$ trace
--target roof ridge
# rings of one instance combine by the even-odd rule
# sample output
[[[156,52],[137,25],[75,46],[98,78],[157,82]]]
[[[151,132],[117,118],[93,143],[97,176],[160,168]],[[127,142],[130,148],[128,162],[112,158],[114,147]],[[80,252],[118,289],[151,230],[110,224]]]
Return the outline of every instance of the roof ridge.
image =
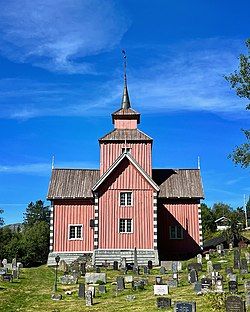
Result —
[[[100,169],[94,168],[95,169],[87,168],[54,168],[51,170],[74,170],[89,171],[100,171]]]

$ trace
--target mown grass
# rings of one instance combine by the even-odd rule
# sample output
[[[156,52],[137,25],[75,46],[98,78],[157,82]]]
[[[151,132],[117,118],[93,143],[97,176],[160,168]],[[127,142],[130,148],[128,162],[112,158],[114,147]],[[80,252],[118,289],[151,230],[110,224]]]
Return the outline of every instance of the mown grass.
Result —
[[[106,294],[97,294],[92,307],[86,307],[84,299],[78,298],[78,285],[64,285],[58,284],[58,293],[63,295],[63,300],[54,302],[51,298],[54,280],[54,269],[43,266],[36,268],[32,268],[22,269],[19,281],[17,279],[12,283],[4,282],[0,281],[0,311],[9,312],[18,311],[22,312],[37,311],[65,312],[96,311],[119,311],[124,312],[135,311],[159,311],[156,307],[156,298],[153,293],[153,286],[155,279],[159,272],[159,269],[154,269],[148,277],[149,282],[144,291],[132,291],[130,283],[126,285],[126,289],[118,294],[115,289],[115,285],[111,284],[119,273],[117,271],[107,270],[108,281]],[[209,295],[197,296],[193,290],[193,285],[188,284],[187,279],[186,263],[184,263],[184,270],[180,274],[180,286],[177,288],[170,288],[170,292],[169,296],[172,300],[172,304],[176,301],[196,301],[197,307],[197,312],[226,311],[220,304],[220,295]],[[212,259],[213,263],[219,260],[223,260],[228,261],[223,263],[221,272],[226,280],[225,270],[225,266],[232,266],[232,251],[229,255],[221,259],[214,257]],[[244,280],[250,278],[250,274],[242,275],[239,274],[239,295],[244,298]],[[135,300],[131,302],[126,301],[126,296],[130,294],[135,295]],[[200,277],[206,274],[206,262],[203,258],[203,263],[204,271],[199,273]],[[171,274],[165,274],[162,279],[166,280],[171,278]],[[65,295],[65,290],[72,290],[72,296]],[[227,291],[227,283],[225,280],[224,285]],[[245,253],[242,249],[242,257]],[[79,282],[84,281],[84,279],[80,279]],[[173,311],[172,307],[169,311]]]

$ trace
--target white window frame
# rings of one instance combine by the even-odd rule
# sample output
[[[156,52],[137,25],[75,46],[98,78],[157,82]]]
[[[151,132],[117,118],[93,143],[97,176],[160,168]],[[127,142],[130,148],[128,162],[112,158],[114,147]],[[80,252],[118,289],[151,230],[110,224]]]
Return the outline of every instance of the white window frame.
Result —
[[[124,207],[128,206],[129,207],[133,206],[133,192],[131,191],[121,191],[119,194],[119,206]],[[125,194],[125,204],[121,204],[121,194]],[[132,203],[128,204],[128,193],[132,194],[131,195],[131,202]]]
[[[183,227],[180,225],[170,225],[169,228],[169,239],[174,240],[182,240],[184,235]],[[181,231],[181,236],[178,237],[178,227]],[[174,228],[174,235],[172,235],[172,228]]]
[[[127,153],[131,153],[131,147],[122,147],[122,154],[126,152]]]
[[[118,232],[122,234],[132,234],[133,232],[133,219],[129,218],[120,218],[118,224]],[[121,231],[120,228],[120,224],[121,220],[125,220],[125,231]],[[128,225],[128,220],[132,221],[131,222],[131,231],[129,232],[127,231]]]
[[[83,224],[69,224],[68,227],[68,240],[83,240]],[[75,227],[75,236],[74,238],[70,238],[70,231],[71,227]],[[81,227],[81,237],[79,238],[75,237],[77,236],[77,227]]]

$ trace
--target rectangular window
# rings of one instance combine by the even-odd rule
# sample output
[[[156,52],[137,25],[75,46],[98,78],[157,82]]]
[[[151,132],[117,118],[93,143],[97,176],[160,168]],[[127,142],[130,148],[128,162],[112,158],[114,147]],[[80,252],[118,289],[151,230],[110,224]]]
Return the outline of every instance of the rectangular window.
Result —
[[[122,153],[130,153],[131,152],[131,148],[127,147],[123,147],[122,149]]]
[[[82,227],[84,226],[80,225],[70,225],[69,228],[69,239],[72,240],[82,239]]]
[[[132,192],[121,192],[120,195],[120,206],[132,206]]]
[[[169,226],[169,238],[172,239],[183,239],[183,228],[181,226],[177,225],[178,226]]]
[[[122,233],[132,233],[133,229],[132,228],[132,219],[120,219],[119,226],[119,232]]]

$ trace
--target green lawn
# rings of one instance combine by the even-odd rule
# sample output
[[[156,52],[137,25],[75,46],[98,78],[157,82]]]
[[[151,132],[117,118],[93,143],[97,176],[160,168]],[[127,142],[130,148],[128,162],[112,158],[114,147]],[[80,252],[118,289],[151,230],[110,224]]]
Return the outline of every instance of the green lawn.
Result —
[[[149,277],[149,283],[144,291],[132,291],[130,283],[126,285],[126,290],[117,294],[115,290],[115,285],[111,285],[111,281],[115,281],[118,271],[107,270],[108,279],[107,288],[107,294],[98,295],[94,299],[94,305],[91,307],[85,307],[85,300],[77,298],[78,285],[58,285],[58,293],[63,294],[63,300],[59,301],[55,301],[51,300],[54,278],[54,269],[43,266],[36,268],[32,268],[22,269],[20,279],[10,283],[0,281],[0,311],[8,312],[13,311],[48,311],[55,312],[70,311],[74,312],[81,311],[148,311],[160,311],[155,307],[156,298],[153,294],[153,287],[154,281],[159,269],[154,269]],[[169,296],[173,302],[181,300],[188,301],[196,301],[197,305],[197,312],[224,311],[225,309],[216,307],[216,303],[220,304],[220,297],[212,294],[208,295],[198,296],[193,292],[193,286],[187,283],[187,273],[185,269],[180,275],[180,287],[176,288],[171,288]],[[244,279],[250,278],[250,274],[243,276],[239,274],[239,295],[244,296],[244,288],[243,290]],[[128,302],[125,296],[129,294],[134,294],[136,298],[133,302]],[[232,253],[223,259],[227,261],[227,264],[232,266]],[[65,295],[65,290],[73,290],[72,296]],[[163,277],[165,281],[170,278],[172,274],[167,274]],[[204,271],[198,275],[205,275],[206,261],[204,260]],[[222,272],[225,278],[224,268],[226,263],[222,263]],[[220,259],[213,258],[213,263]],[[224,283],[225,287],[228,284]]]

